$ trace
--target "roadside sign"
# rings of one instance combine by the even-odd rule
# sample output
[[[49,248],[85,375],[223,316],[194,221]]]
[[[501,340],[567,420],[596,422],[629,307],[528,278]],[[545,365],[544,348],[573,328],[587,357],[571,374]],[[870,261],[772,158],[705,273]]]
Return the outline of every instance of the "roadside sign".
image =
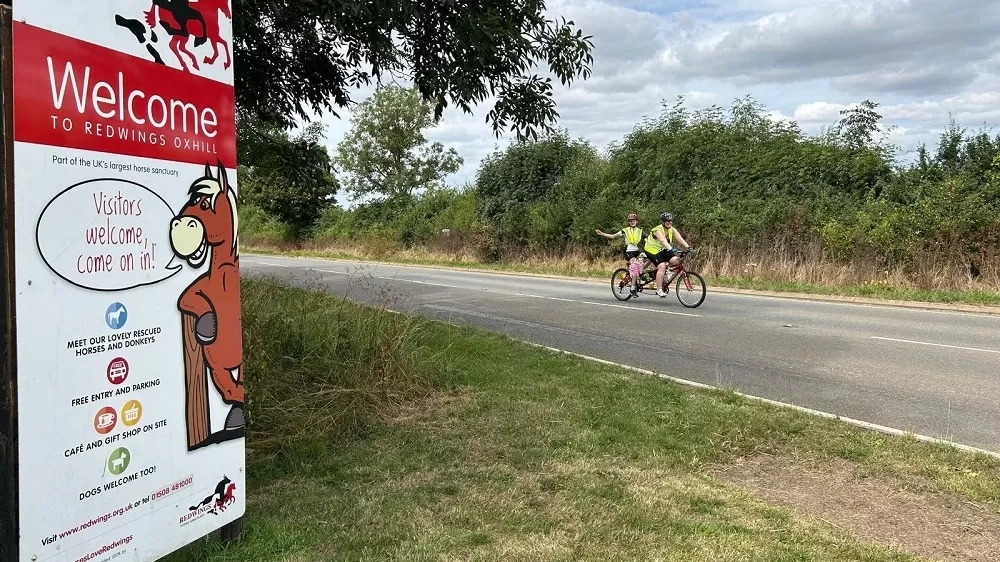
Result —
[[[6,184],[6,206],[13,209],[13,308],[16,361],[16,494],[17,562],[107,560],[154,561],[226,525],[237,523],[245,512],[245,425],[240,305],[232,17],[230,0],[164,2],[149,0],[21,0],[13,4],[10,76],[13,98],[13,186]]]

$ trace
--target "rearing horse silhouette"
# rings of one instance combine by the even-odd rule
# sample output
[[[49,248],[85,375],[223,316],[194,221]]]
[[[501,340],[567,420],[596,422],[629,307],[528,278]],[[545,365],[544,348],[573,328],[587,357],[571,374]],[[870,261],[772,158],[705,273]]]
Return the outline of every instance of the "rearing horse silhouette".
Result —
[[[170,36],[169,46],[185,71],[189,70],[182,54],[186,54],[191,60],[195,71],[200,69],[195,55],[187,49],[187,44],[190,37],[194,35],[196,47],[205,43],[208,38],[205,19],[201,12],[190,5],[190,0],[153,0],[149,11],[145,12],[146,22],[152,31],[158,22]]]
[[[146,22],[115,15],[116,24],[129,30],[153,57],[154,62],[165,64],[154,45],[158,41],[156,31],[157,27],[161,27],[170,37],[168,45],[184,71],[190,71],[185,55],[195,70],[200,70],[197,58],[188,48],[189,39],[193,36],[196,49],[209,41],[213,50],[212,56],[206,56],[203,60],[204,64],[214,65],[220,54],[219,45],[223,46],[226,57],[223,67],[228,70],[233,63],[229,43],[221,36],[220,13],[230,20],[232,19],[231,0],[199,0],[192,5],[192,0],[152,0],[149,10],[143,12]],[[145,26],[148,26],[149,36],[147,40]]]
[[[233,16],[230,7],[230,0],[199,0],[198,8],[204,20],[204,31],[213,48],[213,56],[204,58],[204,64],[213,65],[219,56],[219,45],[225,49],[226,61],[223,65],[226,70],[232,65],[232,58],[228,43],[220,36],[219,13],[231,20]]]

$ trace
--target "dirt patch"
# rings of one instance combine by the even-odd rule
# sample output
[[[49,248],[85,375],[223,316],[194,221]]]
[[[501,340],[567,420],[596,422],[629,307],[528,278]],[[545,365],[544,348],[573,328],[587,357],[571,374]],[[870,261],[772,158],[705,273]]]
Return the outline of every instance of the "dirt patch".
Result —
[[[447,392],[432,392],[427,395],[403,405],[391,415],[387,416],[386,422],[393,425],[402,425],[427,420],[448,411],[462,407],[472,402],[473,398],[473,389],[464,387]]]
[[[993,510],[947,494],[916,493],[894,486],[889,482],[856,477],[852,464],[846,461],[833,461],[821,469],[806,466],[778,457],[761,456],[743,461],[735,465],[714,468],[711,472],[713,476],[749,491],[772,504],[788,508],[800,516],[816,518],[853,534],[862,539],[880,543],[921,556],[943,561],[995,562],[1000,559],[1000,514]]]

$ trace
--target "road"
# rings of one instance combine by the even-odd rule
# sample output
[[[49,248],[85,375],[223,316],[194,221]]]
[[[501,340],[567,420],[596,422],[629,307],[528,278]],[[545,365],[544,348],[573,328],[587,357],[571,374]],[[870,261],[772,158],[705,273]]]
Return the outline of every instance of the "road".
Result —
[[[454,323],[473,325],[539,344],[642,368],[705,384],[730,387],[745,393],[1000,453],[1000,316],[730,294],[709,291],[701,308],[684,309],[672,293],[663,300],[650,293],[622,304],[613,297],[608,283],[311,259],[241,256],[243,275],[268,275],[325,289],[358,301],[373,301],[387,285],[397,299],[392,308]]]

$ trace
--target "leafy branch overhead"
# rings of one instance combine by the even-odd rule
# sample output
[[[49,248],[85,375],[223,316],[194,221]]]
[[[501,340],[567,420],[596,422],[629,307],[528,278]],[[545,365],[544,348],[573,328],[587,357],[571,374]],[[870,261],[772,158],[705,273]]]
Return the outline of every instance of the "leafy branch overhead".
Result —
[[[351,130],[337,147],[336,163],[347,176],[345,187],[354,200],[366,196],[376,196],[389,199],[409,198],[416,191],[437,186],[448,175],[456,172],[464,162],[454,148],[445,149],[440,142],[428,143],[422,131],[437,124],[432,105],[425,101],[415,89],[405,89],[397,86],[381,87],[369,98],[364,101],[354,113]]]
[[[470,114],[473,107],[495,96],[496,104],[486,117],[498,137],[504,130],[514,131],[519,139],[536,138],[539,130],[550,134],[559,116],[552,96],[553,80],[534,71],[543,67],[564,85],[591,75],[593,43],[571,21],[547,19],[543,0],[488,1],[484,0],[438,0],[421,2],[398,0],[244,0],[234,12],[234,31],[237,102],[241,109],[288,127],[297,116],[307,120],[310,112],[333,112],[353,104],[349,91],[389,76],[404,75],[411,80],[423,98],[432,104],[435,119],[451,104]]]

